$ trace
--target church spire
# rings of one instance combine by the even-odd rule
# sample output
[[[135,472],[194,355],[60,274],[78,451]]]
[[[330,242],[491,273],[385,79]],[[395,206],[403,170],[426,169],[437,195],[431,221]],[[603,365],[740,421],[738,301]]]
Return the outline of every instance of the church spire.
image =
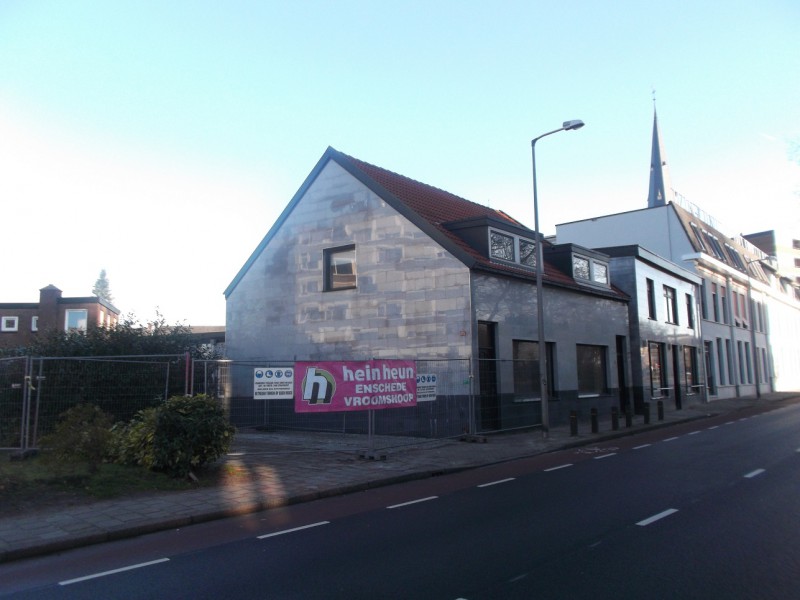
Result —
[[[657,114],[655,107],[655,96],[654,99],[654,113],[649,190],[648,201],[648,208],[663,206],[674,199],[674,193],[672,189],[666,157],[661,140],[658,128]]]

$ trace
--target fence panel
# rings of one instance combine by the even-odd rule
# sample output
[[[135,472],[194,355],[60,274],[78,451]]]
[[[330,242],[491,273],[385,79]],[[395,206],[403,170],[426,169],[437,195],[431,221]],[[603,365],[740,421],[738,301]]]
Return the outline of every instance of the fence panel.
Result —
[[[416,361],[417,374],[437,375],[436,400],[420,402],[414,407],[368,411],[338,412],[315,414],[295,413],[293,400],[257,400],[253,398],[254,371],[258,368],[284,368],[294,366],[293,361],[196,361],[193,370],[193,393],[205,393],[220,399],[226,408],[232,423],[240,427],[254,426],[265,429],[296,430],[364,434],[370,431],[378,435],[437,438],[457,436],[466,433],[486,433],[541,426],[542,421],[537,362],[528,360],[464,359],[421,359]]]
[[[115,421],[127,421],[141,409],[156,405],[171,395],[206,394],[220,401],[232,423],[240,427],[361,434],[431,439],[452,437],[467,433],[486,433],[541,425],[541,403],[538,397],[538,366],[535,361],[444,359],[416,360],[417,375],[436,376],[436,392],[413,407],[311,414],[295,412],[293,399],[273,400],[254,399],[254,372],[256,368],[294,366],[294,361],[261,361],[197,360],[188,365],[184,355],[127,357],[3,359],[0,363],[0,445],[6,448],[35,447],[38,439],[51,431],[62,413],[79,403],[92,403],[109,413]]]
[[[114,421],[128,421],[140,410],[156,405],[172,395],[183,395],[187,385],[186,361],[183,355],[169,356],[116,357],[102,358],[56,358],[42,357],[32,359],[31,424],[31,446],[35,447],[41,437],[52,431],[62,413],[78,404],[91,403],[110,414]]]
[[[524,360],[476,359],[475,373],[478,380],[479,397],[476,410],[477,432],[484,433],[504,431],[541,426],[542,422],[541,399],[539,387],[538,362],[533,360]]]
[[[24,424],[28,415],[27,392],[28,359],[24,357],[0,359],[0,450],[18,450],[24,447]]]
[[[264,429],[366,434],[371,431],[376,435],[434,438],[451,437],[475,430],[471,406],[474,401],[471,393],[472,377],[469,359],[417,360],[417,374],[436,375],[435,399],[420,402],[414,407],[312,414],[295,412],[293,399],[271,400],[253,399],[254,369],[294,367],[294,361],[195,361],[192,375],[193,393],[205,393],[220,399],[232,423],[240,427],[256,427]]]

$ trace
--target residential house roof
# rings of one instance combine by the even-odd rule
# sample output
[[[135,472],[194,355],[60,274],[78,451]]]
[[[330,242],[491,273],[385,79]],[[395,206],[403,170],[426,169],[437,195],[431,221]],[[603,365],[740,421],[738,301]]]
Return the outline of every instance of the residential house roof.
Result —
[[[696,252],[712,257],[728,266],[763,282],[768,284],[768,279],[762,267],[769,267],[765,261],[767,257],[765,253],[741,236],[730,237],[675,201],[670,203],[683,227],[689,241]]]
[[[333,160],[471,269],[481,270],[535,281],[535,271],[493,261],[450,229],[447,225],[472,219],[484,219],[515,231],[521,231],[528,237],[535,239],[535,233],[504,212],[465,199],[446,191],[352,157],[329,147],[287,207],[225,291],[225,297],[230,295],[238,283],[327,163]],[[624,294],[615,288],[607,290],[588,289],[545,261],[543,282],[591,293],[611,296],[617,298],[627,298]]]

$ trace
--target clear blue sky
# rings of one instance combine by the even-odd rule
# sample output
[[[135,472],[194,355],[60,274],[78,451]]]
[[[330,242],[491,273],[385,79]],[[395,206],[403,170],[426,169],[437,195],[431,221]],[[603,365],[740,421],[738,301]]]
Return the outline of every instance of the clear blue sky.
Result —
[[[584,119],[586,128],[549,137],[536,146],[542,230],[551,234],[558,223],[646,206],[654,89],[673,187],[725,224],[733,235],[797,223],[800,181],[800,4],[796,0],[659,2],[523,1],[388,1],[286,2],[6,0],[0,2],[0,254],[3,258],[0,302],[36,302],[39,288],[52,283],[69,295],[88,295],[101,269],[106,268],[117,307],[146,320],[159,308],[168,321],[204,325],[224,323],[223,291],[328,146],[506,212],[532,226],[530,140],[570,119]]]

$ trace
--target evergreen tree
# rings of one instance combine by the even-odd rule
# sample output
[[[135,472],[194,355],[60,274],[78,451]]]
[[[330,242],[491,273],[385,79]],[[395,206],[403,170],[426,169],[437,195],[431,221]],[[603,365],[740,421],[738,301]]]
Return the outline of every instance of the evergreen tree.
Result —
[[[92,293],[99,298],[113,304],[113,298],[110,291],[110,286],[105,269],[101,269],[99,276],[93,287]]]

